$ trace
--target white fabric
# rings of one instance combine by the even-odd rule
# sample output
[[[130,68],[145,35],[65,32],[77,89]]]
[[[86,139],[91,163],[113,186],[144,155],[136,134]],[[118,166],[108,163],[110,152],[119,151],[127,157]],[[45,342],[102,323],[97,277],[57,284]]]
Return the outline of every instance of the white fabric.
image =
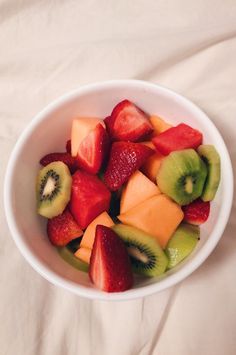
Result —
[[[56,97],[85,83],[117,78],[135,78],[147,80],[167,86],[185,95],[205,110],[222,133],[230,152],[235,168],[236,162],[236,135],[235,126],[236,104],[236,2],[232,0],[175,0],[117,0],[73,0],[0,0],[0,118],[1,186],[9,155],[18,136],[36,113]],[[90,355],[137,355],[155,354],[162,355],[236,355],[236,291],[235,272],[236,268],[235,205],[223,237],[215,250],[206,262],[193,275],[176,287],[143,299],[120,303],[94,302],[80,298],[50,284],[35,272],[25,261],[12,241],[6,222],[1,198],[0,226],[0,290],[1,294],[0,311],[0,355]]]

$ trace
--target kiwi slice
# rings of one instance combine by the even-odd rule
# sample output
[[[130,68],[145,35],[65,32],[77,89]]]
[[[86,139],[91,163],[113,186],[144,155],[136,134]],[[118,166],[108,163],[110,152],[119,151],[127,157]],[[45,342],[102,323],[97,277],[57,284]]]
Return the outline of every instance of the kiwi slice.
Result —
[[[68,247],[60,247],[62,248],[57,248],[59,254],[62,258],[64,260],[72,266],[77,269],[81,271],[88,272],[89,266],[88,264],[75,257],[71,250],[70,251]]]
[[[124,242],[126,246],[131,260],[132,266],[133,271],[138,274],[151,277],[152,276],[158,276],[164,273],[167,267],[168,259],[155,238],[140,230],[130,226],[122,224],[118,224],[112,227],[115,232]]]
[[[204,202],[213,200],[217,191],[220,181],[221,170],[220,157],[217,151],[213,145],[200,145],[197,150],[199,154],[205,163],[207,167],[208,172],[203,190],[201,197]]]
[[[62,213],[70,199],[71,191],[72,178],[69,170],[66,164],[62,162],[58,161],[49,164],[40,170],[37,177],[36,185],[37,207],[37,212],[41,215],[47,218],[52,218]]]
[[[200,231],[198,226],[192,225],[186,223],[182,223],[176,230],[169,241],[166,247],[165,251],[168,257],[169,261],[168,266],[168,270],[174,267],[178,264],[184,259],[192,252],[196,245],[199,239]]]
[[[180,205],[184,205],[188,204],[194,200],[201,196],[207,174],[207,169],[204,163],[195,150],[191,149],[187,149],[185,150],[175,151],[171,153],[166,157],[163,160],[157,175],[157,184],[161,191],[167,195]]]

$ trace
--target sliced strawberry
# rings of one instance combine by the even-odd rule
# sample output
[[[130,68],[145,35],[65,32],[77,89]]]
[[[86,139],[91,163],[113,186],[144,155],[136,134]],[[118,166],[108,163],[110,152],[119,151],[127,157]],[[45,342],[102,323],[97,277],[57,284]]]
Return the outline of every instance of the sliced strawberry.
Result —
[[[91,280],[100,290],[108,292],[122,292],[132,287],[133,282],[133,278],[130,261],[124,242],[118,237],[114,231],[107,227],[100,225],[96,226],[96,234],[91,256],[90,262],[89,275]]]
[[[71,154],[71,140],[68,140],[66,144],[66,152],[70,154]]]
[[[202,133],[195,129],[185,124],[181,123],[175,127],[170,128],[162,133],[153,138],[152,141],[156,148],[158,152],[159,152],[163,155],[167,155],[173,151],[191,148],[196,149],[202,142]]]
[[[97,174],[101,167],[104,160],[107,155],[109,145],[109,141],[107,133],[103,126],[99,123],[88,135],[81,143],[79,147],[77,158],[78,164],[82,169],[89,173],[93,174]]]
[[[153,131],[153,127],[149,121],[147,114],[145,113],[133,103],[128,100],[123,100],[115,106],[110,116],[105,118],[105,123],[109,134],[112,140],[123,141],[129,141],[134,142],[139,141],[143,139],[147,136]]]
[[[71,213],[82,229],[86,228],[98,215],[105,211],[108,211],[109,209],[111,194],[107,188],[104,184],[98,177],[79,170],[72,176],[72,187],[70,205],[69,205]]]
[[[184,213],[184,220],[190,224],[199,225],[203,223],[208,219],[210,212],[210,202],[205,202],[200,199],[198,199],[187,205],[182,207],[182,209]]]
[[[115,191],[119,189],[129,178],[133,173],[135,171],[141,167],[148,157],[149,158],[154,152],[154,150],[142,144],[137,143],[125,142],[114,142],[111,149],[109,161],[104,176],[104,180],[106,184],[110,190]]]
[[[49,239],[53,245],[59,246],[63,246],[67,245],[70,241],[81,236],[82,236],[83,232],[80,227],[74,219],[70,212],[66,209],[62,214],[48,220],[47,227],[47,232]]]
[[[72,157],[69,153],[51,153],[46,155],[40,160],[40,164],[44,166],[48,165],[50,163],[57,161],[61,161],[67,165],[71,173],[73,173],[78,169],[78,165],[76,159]]]

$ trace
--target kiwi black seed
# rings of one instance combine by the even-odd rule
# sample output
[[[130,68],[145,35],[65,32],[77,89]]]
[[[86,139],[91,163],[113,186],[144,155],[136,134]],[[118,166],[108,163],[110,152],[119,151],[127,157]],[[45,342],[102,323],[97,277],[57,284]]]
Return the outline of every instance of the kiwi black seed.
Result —
[[[160,190],[171,198],[180,205],[184,205],[188,204],[194,200],[201,196],[206,178],[207,174],[207,169],[205,164],[194,149],[185,149],[185,150],[175,151],[171,153],[166,157],[163,160],[157,175],[157,183]]]
[[[57,161],[49,164],[40,170],[37,177],[36,185],[37,207],[37,212],[41,215],[47,218],[52,218],[62,213],[70,199],[72,179],[70,172],[66,164],[62,162]]]
[[[124,242],[131,260],[133,271],[138,274],[146,276],[158,276],[164,273],[167,267],[168,260],[165,254],[155,238],[144,232],[134,227],[122,224],[118,224],[112,227],[115,232]]]

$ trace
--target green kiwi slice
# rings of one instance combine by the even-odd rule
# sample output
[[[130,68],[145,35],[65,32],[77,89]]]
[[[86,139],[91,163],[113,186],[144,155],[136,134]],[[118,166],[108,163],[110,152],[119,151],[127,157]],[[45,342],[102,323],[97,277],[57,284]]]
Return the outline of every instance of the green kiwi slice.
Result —
[[[217,191],[220,182],[221,168],[220,157],[217,151],[213,145],[200,145],[197,150],[199,154],[205,163],[207,167],[208,172],[207,176],[201,197],[203,201],[209,201],[213,200]]]
[[[207,170],[205,164],[194,149],[187,149],[185,150],[175,151],[171,153],[166,157],[163,160],[157,175],[157,184],[161,191],[167,195],[180,205],[184,205],[188,204],[194,200],[201,196],[207,174]]]
[[[191,225],[186,223],[182,223],[176,230],[167,244],[165,251],[168,257],[169,261],[168,266],[168,270],[174,267],[178,264],[184,259],[192,252],[196,245],[199,239],[200,231],[199,226]]]
[[[88,264],[75,257],[72,251],[67,247],[60,247],[62,248],[57,248],[59,254],[62,258],[64,260],[72,266],[77,269],[81,271],[88,272],[89,266]]]
[[[124,242],[127,248],[132,264],[132,268],[135,273],[150,277],[154,276],[158,276],[164,273],[167,267],[168,260],[165,254],[155,238],[140,230],[130,226],[122,224],[118,224],[112,227],[115,232]]]
[[[62,213],[64,210],[70,199],[71,191],[72,178],[69,170],[66,164],[62,162],[58,161],[49,164],[40,170],[37,177],[36,184],[37,210],[39,214],[47,218],[52,218]]]

